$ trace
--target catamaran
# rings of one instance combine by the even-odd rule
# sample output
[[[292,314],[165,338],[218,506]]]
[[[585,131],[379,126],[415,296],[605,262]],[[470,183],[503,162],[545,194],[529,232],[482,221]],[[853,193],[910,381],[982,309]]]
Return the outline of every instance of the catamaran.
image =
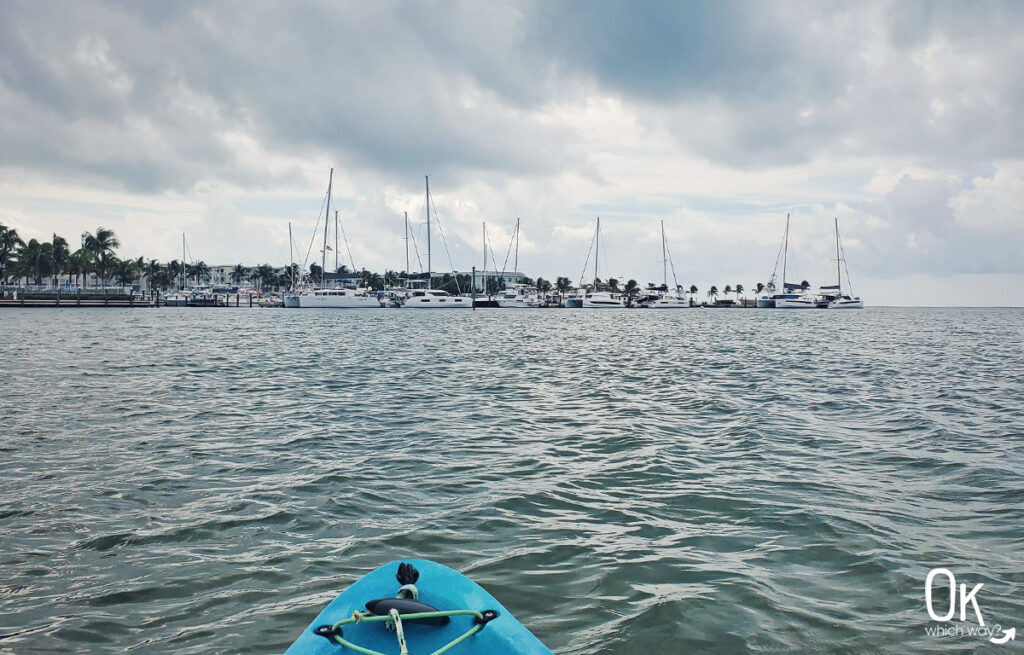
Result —
[[[849,274],[847,269],[847,287],[851,288],[848,294],[843,294],[842,283],[842,269],[846,261],[842,251],[838,227],[838,219],[835,218],[837,275],[837,285],[822,286],[819,291],[819,296],[829,309],[863,309],[864,303],[860,297],[852,296],[852,285],[849,279]]]
[[[625,308],[625,300],[621,294],[609,291],[599,291],[598,286],[599,282],[598,273],[599,246],[600,230],[600,219],[598,216],[596,225],[595,242],[594,286],[592,290],[585,293],[582,299],[582,308]]]
[[[333,168],[331,168],[327,193],[321,268],[321,287],[304,291],[286,302],[290,306],[296,303],[298,308],[342,308],[347,309],[364,308],[368,309],[373,308],[380,309],[382,305],[376,294],[370,290],[366,289],[327,288],[325,284],[326,256],[328,249],[328,234],[333,175]],[[337,235],[338,229],[336,224],[335,233],[335,262],[337,270]],[[337,224],[337,211],[334,218]]]
[[[664,224],[663,219],[661,225],[662,244],[663,254],[663,281],[662,290],[659,291],[656,298],[651,299],[641,304],[642,307],[657,309],[681,309],[689,307],[689,303],[682,292],[675,277],[674,264],[673,267],[673,273],[675,285],[675,289],[669,289],[667,282],[667,270],[668,258]]]
[[[428,288],[424,290],[420,289],[411,291],[402,305],[403,308],[416,309],[446,309],[465,308],[472,309],[473,305],[472,298],[463,296],[451,295],[446,291],[432,289],[431,236],[431,229],[430,212],[431,200],[429,186],[429,176],[425,176],[426,182],[427,249],[427,282]]]
[[[809,293],[803,285],[786,282],[786,274],[788,258],[788,246],[790,226],[790,216],[787,212],[786,226],[782,245],[780,247],[780,255],[783,266],[782,279],[782,293],[777,293],[775,285],[776,272],[780,258],[777,256],[776,267],[762,293],[757,300],[757,308],[812,309],[818,307],[818,300],[814,294]]]

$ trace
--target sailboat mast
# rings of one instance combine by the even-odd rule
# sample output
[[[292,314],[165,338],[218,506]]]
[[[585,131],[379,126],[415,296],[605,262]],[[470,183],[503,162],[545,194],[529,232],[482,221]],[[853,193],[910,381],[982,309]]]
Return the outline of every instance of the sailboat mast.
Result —
[[[667,288],[667,261],[666,246],[664,226],[664,221],[661,220],[662,243],[663,249],[663,285]]]
[[[487,286],[486,266],[487,264],[487,249],[486,226],[486,222],[482,221],[482,236],[483,258],[483,267],[481,270],[483,277],[483,284],[484,288],[483,290],[486,294]],[[475,287],[475,279],[473,283]]]
[[[185,232],[182,235],[182,243],[183,255],[181,269],[181,284],[179,288],[180,290],[184,289],[186,273],[186,255]]]
[[[429,175],[425,176],[426,184],[426,206],[427,228],[427,233],[428,279],[428,289],[432,288],[431,254],[431,240],[430,217],[430,203],[429,180]]]
[[[787,217],[786,228],[784,238],[783,274],[783,293],[787,293],[786,286],[786,268],[788,256],[788,243],[790,220],[790,214],[787,212]]]
[[[404,212],[405,240],[405,264],[406,262],[405,270],[406,278],[408,278],[410,273],[408,241],[408,216],[407,212]]]
[[[338,263],[338,251],[339,241],[338,243],[339,225],[338,210],[335,210],[335,272],[337,272],[339,268]]]
[[[515,252],[514,265],[513,272],[518,272],[518,258],[519,236],[519,232],[520,220],[518,216],[516,220],[515,235]]]
[[[289,277],[291,280],[291,290],[295,291],[296,283],[294,271],[294,255],[292,233],[292,226],[290,221],[289,223],[289,250],[290,256]]]
[[[600,226],[600,218],[597,216],[597,224],[595,236],[595,253],[594,280],[595,278],[594,287],[594,292],[598,292],[598,270],[599,248]]]
[[[835,216],[836,247],[837,259],[837,296],[841,296],[842,293],[841,288],[841,272],[840,249],[838,227],[838,220]]]
[[[333,167],[330,171],[328,192],[327,195],[327,203],[325,215],[325,222],[324,237],[322,255],[321,280],[321,286],[324,286],[326,265],[326,255],[328,240],[328,231],[330,211],[330,206],[333,177]]]

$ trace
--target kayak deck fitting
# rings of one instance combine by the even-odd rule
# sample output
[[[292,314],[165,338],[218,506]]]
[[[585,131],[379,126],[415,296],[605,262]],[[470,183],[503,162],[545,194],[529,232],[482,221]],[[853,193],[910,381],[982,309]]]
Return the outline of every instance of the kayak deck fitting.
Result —
[[[551,651],[478,584],[452,569],[428,560],[412,560],[387,564],[362,577],[330,603],[289,648],[284,655],[345,655],[350,652],[365,655],[408,655],[410,643],[417,655],[474,655],[480,653],[510,653],[518,655],[552,655]],[[395,579],[401,585],[395,595]]]

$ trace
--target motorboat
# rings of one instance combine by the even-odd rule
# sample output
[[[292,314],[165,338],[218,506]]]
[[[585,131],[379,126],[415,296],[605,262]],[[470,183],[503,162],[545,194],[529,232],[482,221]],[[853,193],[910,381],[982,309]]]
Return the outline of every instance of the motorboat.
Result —
[[[582,298],[582,308],[623,308],[626,306],[625,301],[625,297],[621,294],[603,291],[597,291],[593,292],[589,292]]]
[[[505,291],[498,295],[496,299],[497,303],[500,308],[535,308],[541,306],[541,300],[535,288],[527,285],[519,284],[512,284],[507,287]]]

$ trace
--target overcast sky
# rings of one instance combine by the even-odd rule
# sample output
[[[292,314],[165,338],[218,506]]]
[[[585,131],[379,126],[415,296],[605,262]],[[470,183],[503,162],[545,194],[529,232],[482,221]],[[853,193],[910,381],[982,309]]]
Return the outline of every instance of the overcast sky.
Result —
[[[190,256],[214,264],[288,263],[288,222],[292,221],[299,259],[319,257],[318,246],[309,246],[333,166],[335,200],[356,267],[404,269],[403,211],[414,225],[413,271],[425,257],[424,174],[428,174],[450,257],[434,231],[434,269],[482,267],[482,221],[500,268],[516,217],[521,217],[519,268],[530,276],[581,278],[597,215],[602,225],[601,275],[661,282],[662,266],[659,220],[663,219],[677,279],[701,288],[766,281],[773,269],[788,211],[792,216],[790,279],[834,284],[833,217],[838,217],[854,291],[870,304],[1024,305],[1024,2],[635,3],[631,2],[178,2],[5,1],[0,9],[0,222],[41,240],[56,232],[75,242],[82,231],[108,226],[121,237],[121,256],[181,258],[181,232],[187,233]]]

